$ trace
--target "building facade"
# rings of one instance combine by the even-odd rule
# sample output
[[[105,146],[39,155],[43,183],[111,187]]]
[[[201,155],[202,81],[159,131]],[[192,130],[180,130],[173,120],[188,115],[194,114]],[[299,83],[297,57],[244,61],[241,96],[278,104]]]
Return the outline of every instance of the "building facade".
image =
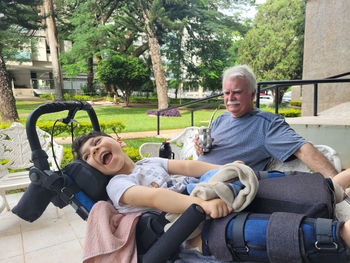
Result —
[[[305,35],[304,46],[303,73],[303,79],[322,79],[345,73],[350,71],[350,0],[306,0],[306,7]],[[350,101],[350,83],[341,83],[337,84],[318,84],[318,113],[342,103]],[[313,115],[313,97],[314,99],[313,85],[306,85],[301,88],[300,95],[302,99],[302,116]],[[344,77],[349,79],[350,76]]]
[[[55,94],[54,87],[50,50],[45,38],[44,32],[38,30],[35,41],[35,47],[26,47],[21,50],[18,55],[20,58],[26,60],[25,62],[11,61],[6,61],[6,66],[12,81],[12,87],[15,97],[22,96],[37,96],[41,94]],[[77,94],[81,93],[83,87],[87,82],[86,76],[82,75],[73,79],[67,76],[63,76],[64,80],[64,92],[68,92]],[[71,47],[71,43],[68,41],[64,41],[61,43],[62,51],[68,51]]]

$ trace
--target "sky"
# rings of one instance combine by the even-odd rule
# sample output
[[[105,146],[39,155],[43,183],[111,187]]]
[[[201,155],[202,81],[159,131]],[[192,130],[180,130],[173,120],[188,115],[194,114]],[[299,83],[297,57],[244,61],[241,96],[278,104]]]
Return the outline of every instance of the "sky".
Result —
[[[254,18],[255,15],[257,11],[255,7],[253,7],[248,11],[246,16],[250,18]],[[262,4],[266,2],[266,0],[256,0],[256,4]]]
[[[251,7],[244,15],[243,13],[243,16],[248,18],[253,19],[257,12],[256,8],[255,7]],[[221,10],[219,10],[223,13],[227,15],[231,15],[232,13],[230,12],[233,12],[225,9]],[[268,0],[256,0],[256,4],[262,4],[266,2]]]

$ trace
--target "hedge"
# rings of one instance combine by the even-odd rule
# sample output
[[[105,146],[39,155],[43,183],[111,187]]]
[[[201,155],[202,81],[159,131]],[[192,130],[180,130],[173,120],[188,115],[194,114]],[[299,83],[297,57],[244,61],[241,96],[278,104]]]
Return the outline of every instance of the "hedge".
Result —
[[[126,127],[123,121],[110,121],[108,122],[99,122],[101,131],[107,133],[113,132],[117,134],[118,133],[119,133],[126,128]],[[86,134],[93,130],[91,122],[79,122],[79,126],[75,123],[73,123],[74,130],[73,135],[74,133],[74,138],[82,134]],[[53,136],[56,137],[63,133],[67,132],[70,133],[70,125],[68,126],[58,121],[55,125]],[[53,121],[48,121],[44,122],[37,122],[36,126],[50,134],[51,134],[51,130],[54,123]],[[0,128],[4,129],[10,127],[12,123],[0,123]]]
[[[290,105],[293,106],[301,107],[302,103],[300,100],[298,101],[290,101]]]
[[[139,153],[138,149],[137,149],[134,147],[127,147],[123,148],[124,152],[135,162],[136,162],[142,159]],[[61,164],[62,169],[64,167],[70,162],[73,160],[73,157],[71,149],[65,147],[64,149],[63,158]]]
[[[301,110],[299,109],[279,109],[278,114],[279,114],[285,117],[300,117],[301,115]],[[274,114],[275,110],[271,109],[270,110],[269,108],[264,110],[268,111],[273,112]]]

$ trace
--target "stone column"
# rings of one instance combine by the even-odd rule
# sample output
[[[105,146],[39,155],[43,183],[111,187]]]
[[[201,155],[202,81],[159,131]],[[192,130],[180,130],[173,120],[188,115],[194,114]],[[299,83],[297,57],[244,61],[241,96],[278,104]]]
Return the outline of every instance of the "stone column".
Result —
[[[306,7],[305,35],[304,46],[303,79],[322,79],[347,72],[350,72],[350,0],[306,0]],[[318,113],[341,103],[350,101],[350,83],[342,83],[340,84],[320,84],[318,90]],[[313,115],[313,85],[302,86],[302,116]],[[350,78],[349,74],[346,78]]]

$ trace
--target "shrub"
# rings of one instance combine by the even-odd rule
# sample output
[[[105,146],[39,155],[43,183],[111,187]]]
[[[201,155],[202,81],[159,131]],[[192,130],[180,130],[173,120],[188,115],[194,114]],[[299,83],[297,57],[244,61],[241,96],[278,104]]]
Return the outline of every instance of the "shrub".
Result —
[[[299,109],[281,109],[278,111],[278,115],[279,114],[285,117],[300,117],[301,115],[301,110]],[[266,109],[264,110],[269,111],[274,113],[275,111],[271,109]]]
[[[290,101],[290,105],[293,106],[301,107],[302,104],[300,100],[298,101]]]
[[[134,147],[125,147],[124,149],[123,147],[124,152],[135,162],[136,162],[142,159],[140,155],[139,154],[138,149],[137,149]],[[63,158],[61,164],[61,168],[64,168],[69,162],[73,161],[73,155],[71,149],[67,147],[64,148]]]
[[[107,131],[113,131],[114,133],[118,133],[125,129],[125,125],[123,121],[111,121],[107,122],[99,122],[101,131],[106,133],[110,133]],[[74,128],[74,137],[76,137],[82,134],[84,134],[88,133],[93,130],[91,122],[79,122],[79,126],[78,127],[76,123],[73,124]],[[54,132],[54,136],[57,136],[65,132],[70,132],[70,126],[68,126],[62,123],[58,122],[55,126]],[[37,125],[39,128],[51,134],[51,129],[54,123],[53,121],[48,121],[44,122],[38,122]]]
[[[131,96],[129,101],[133,103],[142,103],[149,104],[153,103],[157,104],[158,102],[158,98],[156,97],[139,97]]]
[[[179,111],[177,110],[179,109],[173,109],[165,111],[164,111],[160,113],[160,116],[167,117],[181,117],[181,115]],[[149,115],[153,115],[157,116],[157,111],[153,110],[150,110],[146,113]]]
[[[73,161],[73,156],[72,152],[70,148],[64,148],[63,158],[62,159],[61,166],[62,168],[66,166],[69,162]]]
[[[42,94],[38,96],[41,98],[54,100],[54,94]]]
[[[124,152],[135,162],[136,162],[142,159],[142,158],[139,153],[138,149],[137,149],[133,147],[126,147],[122,149],[124,150]]]

